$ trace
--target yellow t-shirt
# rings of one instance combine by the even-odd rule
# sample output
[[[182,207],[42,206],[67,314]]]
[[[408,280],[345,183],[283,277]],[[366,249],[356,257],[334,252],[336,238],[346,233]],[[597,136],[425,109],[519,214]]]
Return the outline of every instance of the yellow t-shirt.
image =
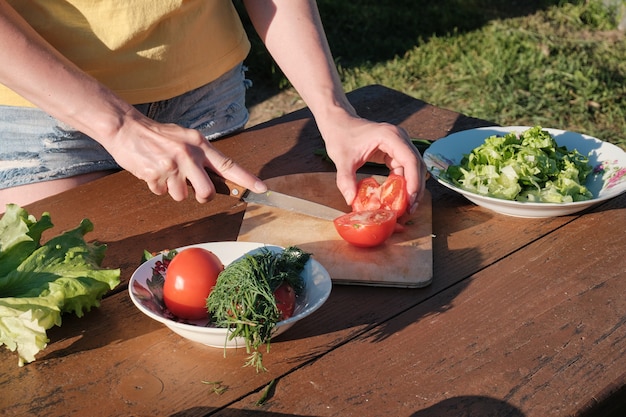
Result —
[[[40,34],[69,59],[132,104],[151,102],[170,98],[184,93],[216,79],[242,61],[249,52],[250,44],[236,10],[230,0],[8,0],[11,4]],[[0,83],[0,104],[14,106],[33,106],[27,101]]]

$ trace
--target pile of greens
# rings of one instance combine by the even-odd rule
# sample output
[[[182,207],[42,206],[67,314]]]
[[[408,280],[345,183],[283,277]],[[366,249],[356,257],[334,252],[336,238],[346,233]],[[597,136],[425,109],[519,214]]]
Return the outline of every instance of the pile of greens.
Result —
[[[459,164],[449,166],[442,176],[462,189],[482,195],[496,198],[526,202],[538,202],[563,203],[588,200],[592,198],[592,194],[584,185],[588,176],[593,170],[586,156],[579,153],[576,149],[570,150],[563,146],[558,146],[554,138],[538,125],[520,133],[508,133],[503,136],[494,135],[486,139],[484,143],[465,155]]]
[[[73,313],[80,317],[93,307],[99,307],[99,301],[105,293],[118,285],[120,281],[120,271],[100,268],[106,249],[104,245],[85,243],[84,235],[93,230],[93,224],[87,219],[83,220],[77,228],[64,232],[41,245],[40,240],[43,232],[53,227],[49,214],[44,212],[39,220],[17,205],[8,204],[4,215],[0,219],[0,345],[4,345],[10,350],[19,352],[18,366],[34,361],[37,353],[46,347],[48,340],[46,331],[55,325],[60,326],[62,313]]]
[[[216,326],[230,328],[229,340],[239,336],[245,339],[247,352],[251,354],[245,365],[255,367],[257,371],[265,369],[262,363],[262,354],[258,350],[264,343],[269,348],[273,328],[282,317],[276,306],[274,290],[284,282],[290,283],[298,296],[304,291],[304,281],[301,274],[311,255],[296,247],[289,247],[279,252],[273,252],[265,248],[255,253],[248,254],[227,266],[220,274],[216,283],[207,300],[207,307]]]

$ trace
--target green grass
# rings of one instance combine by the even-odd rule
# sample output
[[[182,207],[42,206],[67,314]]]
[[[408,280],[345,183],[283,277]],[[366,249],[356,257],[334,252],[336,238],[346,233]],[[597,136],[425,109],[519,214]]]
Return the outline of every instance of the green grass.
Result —
[[[626,37],[616,29],[615,10],[605,7],[600,0],[570,1],[441,0],[437,2],[406,0],[387,2],[374,1],[320,0],[319,7],[346,91],[370,84],[382,84],[433,104],[503,125],[537,125],[583,132],[626,148]],[[288,84],[254,37],[255,52],[248,60],[255,83],[282,89]]]

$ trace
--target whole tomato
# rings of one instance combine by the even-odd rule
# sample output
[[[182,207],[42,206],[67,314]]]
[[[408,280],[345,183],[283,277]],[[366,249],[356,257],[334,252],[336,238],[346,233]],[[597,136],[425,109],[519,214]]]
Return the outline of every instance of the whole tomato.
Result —
[[[168,265],[163,288],[163,298],[166,306],[171,313],[180,318],[194,320],[208,317],[208,311],[206,305],[206,300],[216,283],[218,276],[224,267],[219,258],[212,252],[202,248],[187,248],[177,253]]]

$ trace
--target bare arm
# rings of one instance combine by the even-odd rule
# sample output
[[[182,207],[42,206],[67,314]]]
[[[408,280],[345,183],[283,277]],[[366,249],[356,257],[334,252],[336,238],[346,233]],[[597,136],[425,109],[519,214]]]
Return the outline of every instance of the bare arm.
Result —
[[[6,1],[0,0],[0,63],[0,82],[13,90],[49,114],[86,134],[102,144],[120,165],[147,183],[150,189],[157,194],[169,193],[176,201],[187,197],[187,179],[195,189],[197,200],[202,202],[210,200],[216,191],[203,167],[208,167],[221,175],[253,190],[263,191],[264,185],[255,177],[211,146],[198,131],[167,124],[160,124],[145,117],[103,85],[70,62],[41,37]]]
[[[356,193],[356,170],[367,161],[385,163],[394,173],[405,176],[412,210],[414,210],[424,190],[425,168],[417,151],[404,130],[388,123],[377,123],[359,118],[345,96],[323,29],[315,1],[309,0],[245,0],[246,8],[257,31],[275,60],[311,110],[326,144],[329,155],[337,166],[337,185],[349,205]]]

